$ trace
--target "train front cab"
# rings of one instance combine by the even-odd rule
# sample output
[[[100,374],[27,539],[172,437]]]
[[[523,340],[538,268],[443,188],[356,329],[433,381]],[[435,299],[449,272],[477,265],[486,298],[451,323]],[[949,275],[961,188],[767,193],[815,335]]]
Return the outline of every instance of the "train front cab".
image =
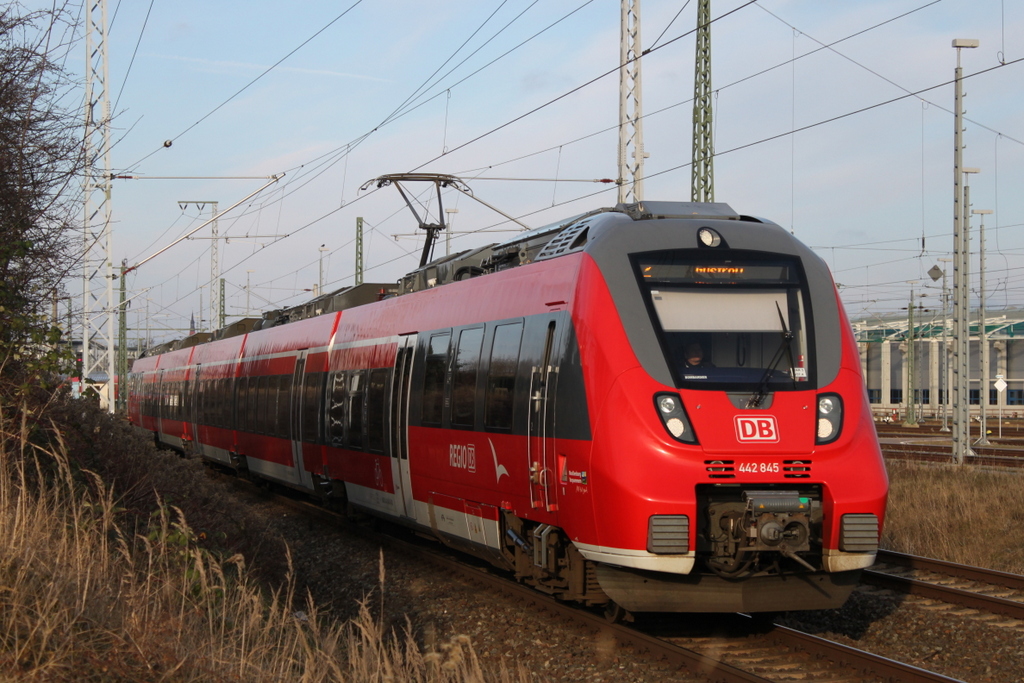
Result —
[[[594,448],[590,465],[595,500],[593,542],[575,542],[585,557],[598,562],[597,577],[607,596],[629,611],[774,611],[839,607],[855,586],[860,570],[874,562],[888,485],[871,418],[852,333],[824,263],[778,226],[740,221],[659,220],[626,230],[604,231],[587,250],[594,262],[583,269],[576,312],[585,367],[603,370],[587,374],[588,400],[594,411]],[[687,360],[695,344],[702,346],[703,361]]]

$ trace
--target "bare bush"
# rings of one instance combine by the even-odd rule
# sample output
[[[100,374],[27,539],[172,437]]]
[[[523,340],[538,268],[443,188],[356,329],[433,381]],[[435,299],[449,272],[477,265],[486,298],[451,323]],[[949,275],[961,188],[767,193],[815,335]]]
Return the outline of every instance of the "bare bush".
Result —
[[[78,260],[72,248],[82,201],[80,189],[85,161],[83,155],[80,92],[59,64],[74,41],[70,17],[62,8],[24,13],[16,2],[0,10],[0,376],[7,380],[0,388],[5,393],[31,388],[56,371],[61,358],[56,352],[60,331],[50,326],[48,309],[62,281]]]
[[[92,480],[83,487],[61,448],[47,449],[24,439],[24,422],[0,422],[0,532],[6,547],[0,558],[0,679],[47,681],[308,681],[459,681],[512,680],[505,671],[485,676],[467,637],[457,637],[434,652],[421,652],[409,624],[403,634],[390,633],[371,612],[371,597],[362,601],[358,618],[341,624],[323,618],[310,599],[295,595],[294,580],[268,593],[252,580],[241,554],[222,559],[199,546],[197,535],[176,507],[160,506],[143,533],[127,533],[119,522],[126,513],[108,486],[96,474],[79,473]],[[379,600],[384,601],[384,574],[382,566]]]
[[[1024,575],[1024,544],[1020,540],[1019,530],[1024,519],[1024,502],[1020,497],[1021,475],[1013,473],[997,472],[970,466],[927,466],[890,459],[887,464],[890,477],[890,493],[882,544],[886,549],[1016,573]]]

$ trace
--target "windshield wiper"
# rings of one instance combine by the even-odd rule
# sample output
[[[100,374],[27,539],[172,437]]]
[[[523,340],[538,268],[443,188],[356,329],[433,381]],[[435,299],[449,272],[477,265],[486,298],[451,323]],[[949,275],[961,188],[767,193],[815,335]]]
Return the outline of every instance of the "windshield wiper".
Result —
[[[759,407],[767,395],[767,386],[774,371],[785,353],[788,357],[790,368],[794,367],[792,348],[793,333],[788,328],[777,300],[776,304],[782,331],[782,340],[771,361],[761,378],[760,382],[745,406],[749,409]]]

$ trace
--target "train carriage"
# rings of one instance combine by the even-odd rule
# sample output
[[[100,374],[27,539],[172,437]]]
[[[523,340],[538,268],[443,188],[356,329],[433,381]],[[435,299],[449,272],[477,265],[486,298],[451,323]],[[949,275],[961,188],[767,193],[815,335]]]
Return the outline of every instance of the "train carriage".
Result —
[[[775,611],[839,606],[854,587],[859,571],[873,562],[884,514],[887,481],[868,406],[856,346],[829,272],[823,261],[776,224],[738,215],[725,205],[648,202],[592,212],[497,244],[435,261],[402,279],[396,295],[350,307],[355,291],[334,295],[263,320],[263,329],[175,350],[172,345],[134,363],[128,417],[170,446],[412,527],[515,573],[518,578],[566,599],[639,611]]]

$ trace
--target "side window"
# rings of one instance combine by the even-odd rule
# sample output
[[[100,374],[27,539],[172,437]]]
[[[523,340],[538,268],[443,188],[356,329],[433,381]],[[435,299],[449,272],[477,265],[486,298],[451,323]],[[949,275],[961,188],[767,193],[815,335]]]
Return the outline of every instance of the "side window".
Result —
[[[347,395],[346,388],[346,372],[338,372],[333,375],[329,389],[327,414],[328,424],[328,443],[333,447],[342,448],[344,444],[345,400]]]
[[[363,450],[363,415],[364,393],[364,379],[362,371],[351,371],[349,375],[349,393],[348,430],[348,444],[351,449]]]
[[[479,361],[484,328],[473,328],[461,331],[453,367],[452,388],[452,404],[451,425],[472,428],[474,424],[476,401],[476,391]]]
[[[422,411],[422,423],[440,425],[441,421],[444,398],[444,384],[447,362],[448,349],[451,333],[447,332],[442,334],[437,334],[430,337],[426,355]]]
[[[260,378],[260,431],[265,434],[274,435],[278,430],[278,386],[278,379],[272,375]]]
[[[209,380],[205,379],[199,379],[198,384],[199,394],[197,398],[197,416],[196,423],[202,425],[208,424],[209,420],[207,412],[209,389]]]
[[[304,379],[304,391],[302,407],[302,441],[309,443],[318,443],[320,439],[320,429],[319,418],[322,413],[320,406],[322,393],[321,389],[325,375],[319,372],[307,374]]]
[[[369,380],[367,390],[367,449],[373,452],[383,452],[384,446],[385,424],[385,403],[388,368],[372,369],[369,374]]]
[[[259,397],[258,395],[259,409],[256,427],[256,431],[262,434],[266,434],[270,433],[270,425],[269,421],[272,414],[271,402],[272,398],[270,383],[272,378],[269,376],[261,376],[259,379]]]
[[[225,379],[220,378],[212,381],[212,386],[211,423],[216,426],[222,427],[224,423],[223,416]]]
[[[220,426],[226,428],[230,426],[230,413],[232,404],[231,395],[232,381],[228,378],[222,378],[220,382],[219,403],[218,408],[219,422]]]
[[[248,394],[246,410],[247,418],[247,432],[258,432],[257,414],[259,398],[258,387],[259,378],[256,376],[248,376]]]
[[[513,401],[523,324],[519,323],[495,326],[486,386],[484,423],[486,428],[511,429],[513,422]]]
[[[235,428],[241,431],[246,431],[248,428],[247,416],[248,402],[248,377],[241,376],[236,379],[236,421]]]
[[[183,406],[184,394],[184,381],[179,381],[175,383],[176,397],[176,419],[184,421],[185,417]]]
[[[273,396],[271,404],[273,415],[271,419],[273,426],[272,434],[277,437],[288,438],[289,420],[289,391],[292,380],[291,374],[287,375],[277,375],[273,377]]]

